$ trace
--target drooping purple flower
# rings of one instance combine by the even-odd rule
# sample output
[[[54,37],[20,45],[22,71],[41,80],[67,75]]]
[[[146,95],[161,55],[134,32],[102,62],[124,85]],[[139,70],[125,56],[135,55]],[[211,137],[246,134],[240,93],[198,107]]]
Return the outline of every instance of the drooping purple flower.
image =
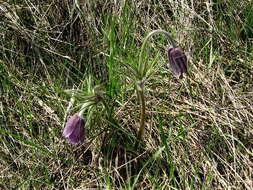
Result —
[[[70,143],[72,144],[76,144],[84,141],[84,129],[85,123],[84,119],[77,114],[73,114],[75,115],[71,116],[67,122],[62,134],[64,137],[68,138]]]
[[[187,73],[187,60],[186,56],[183,51],[179,48],[178,48],[172,47],[174,48],[170,48],[168,51],[169,62],[172,68],[173,74],[177,79],[181,78],[183,77],[183,73]]]

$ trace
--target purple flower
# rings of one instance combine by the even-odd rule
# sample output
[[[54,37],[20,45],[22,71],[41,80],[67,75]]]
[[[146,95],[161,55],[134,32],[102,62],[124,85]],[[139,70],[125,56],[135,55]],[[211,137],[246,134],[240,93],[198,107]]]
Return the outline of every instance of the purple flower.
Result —
[[[67,122],[63,132],[63,136],[69,139],[69,142],[72,144],[76,144],[81,142],[84,141],[84,129],[85,123],[84,119],[77,114],[72,115],[70,118]]]
[[[177,79],[181,78],[183,77],[183,73],[187,73],[187,59],[183,51],[179,48],[173,48],[175,47],[171,48],[168,51],[169,62],[172,68],[173,74]]]

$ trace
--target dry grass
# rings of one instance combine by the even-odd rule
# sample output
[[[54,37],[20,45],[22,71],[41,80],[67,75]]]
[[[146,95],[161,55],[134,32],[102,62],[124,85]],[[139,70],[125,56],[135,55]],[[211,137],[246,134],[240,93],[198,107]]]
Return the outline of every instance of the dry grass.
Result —
[[[237,2],[233,0],[227,1],[206,0],[196,1],[158,1],[154,0],[124,1],[100,0],[86,1],[43,1],[18,0],[5,2],[0,1],[0,125],[1,142],[0,151],[0,189],[86,189],[90,188],[105,189],[253,189],[253,111],[252,18],[252,3],[248,1]],[[152,30],[161,28],[171,32],[186,53],[189,61],[189,74],[182,81],[175,80],[167,66],[167,51],[166,40],[161,37],[154,38],[150,43],[147,52],[150,64],[154,57],[158,57],[151,77],[146,83],[145,93],[147,102],[147,123],[145,136],[140,150],[134,151],[132,147],[135,141],[139,115],[139,106],[134,87],[134,79],[121,63],[136,63],[141,43],[145,35]],[[114,101],[112,105],[112,123],[108,123],[102,112],[91,115],[87,131],[86,142],[77,146],[69,145],[61,135],[64,124],[64,117],[70,98],[63,90],[74,88],[85,89],[84,81],[90,75],[103,85]]]

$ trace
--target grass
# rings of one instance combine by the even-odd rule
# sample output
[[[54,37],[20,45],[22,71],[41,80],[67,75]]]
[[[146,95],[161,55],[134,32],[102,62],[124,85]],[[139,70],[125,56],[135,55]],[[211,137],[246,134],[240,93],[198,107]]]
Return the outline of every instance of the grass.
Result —
[[[252,77],[253,59],[252,2],[246,0],[239,3],[235,0],[223,1],[216,0],[186,1],[117,1],[107,0],[103,2],[97,0],[89,1],[44,1],[14,0],[0,2],[0,105],[0,189],[86,189],[90,188],[101,189],[253,189],[253,183],[253,130]],[[134,85],[138,79],[134,69],[138,67],[138,58],[143,40],[148,33],[156,29],[163,29],[171,33],[188,57],[189,74],[181,80],[175,80],[168,65],[167,51],[168,47],[166,39],[162,36],[155,36],[149,42],[144,54],[150,76],[145,83],[146,111],[146,123],[145,134],[138,150],[134,150],[139,123],[139,103]],[[85,142],[76,146],[70,145],[61,135],[65,122],[65,118],[78,111],[80,104],[87,100],[87,95],[94,98],[94,104],[85,112],[87,121]],[[79,94],[68,113],[67,110],[71,97],[65,90],[76,89]],[[97,97],[102,97],[106,103],[101,102]]]

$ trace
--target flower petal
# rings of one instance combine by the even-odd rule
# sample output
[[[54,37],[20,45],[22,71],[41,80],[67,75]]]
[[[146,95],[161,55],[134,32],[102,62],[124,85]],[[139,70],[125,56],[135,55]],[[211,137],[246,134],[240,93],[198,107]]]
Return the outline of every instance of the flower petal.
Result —
[[[178,64],[177,66],[175,59],[174,61],[175,53],[175,48],[170,48],[168,53],[169,57],[169,62],[171,66],[173,74],[176,78],[179,78],[181,75],[181,70],[179,66]]]
[[[67,138],[70,136],[75,129],[75,127],[80,119],[80,117],[76,114],[72,116],[71,116],[69,120],[67,122],[63,132],[62,135]]]
[[[175,56],[174,58],[175,62],[179,65],[180,68],[182,73],[185,72],[187,72],[187,59],[185,55],[180,49],[176,48],[175,52]]]
[[[69,137],[69,142],[72,144],[76,144],[80,142],[84,141],[84,127],[85,123],[83,119],[80,119],[75,127],[75,128]]]
[[[176,78],[181,78],[183,77],[183,73],[186,73],[187,71],[187,59],[184,53],[181,49],[177,48],[170,48],[168,51],[169,62],[172,68],[173,74]]]

